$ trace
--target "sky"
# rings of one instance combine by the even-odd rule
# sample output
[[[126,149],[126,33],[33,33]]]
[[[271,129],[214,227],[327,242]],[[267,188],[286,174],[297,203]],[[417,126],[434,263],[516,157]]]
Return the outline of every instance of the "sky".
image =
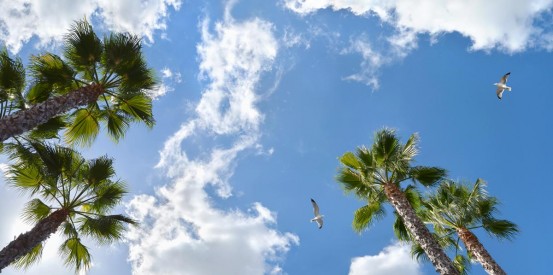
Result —
[[[420,152],[414,164],[447,168],[450,178],[473,183],[478,177],[486,180],[488,193],[501,201],[499,217],[517,223],[522,232],[512,241],[498,240],[477,229],[474,233],[508,274],[546,274],[550,269],[544,259],[553,243],[547,205],[553,190],[550,174],[553,150],[549,145],[553,127],[553,94],[547,82],[553,67],[553,0],[478,1],[342,0],[287,0],[269,1],[247,0],[209,1],[188,0],[112,1],[104,0],[0,1],[0,39],[10,53],[27,62],[31,55],[47,51],[58,53],[65,33],[74,21],[86,17],[98,33],[129,32],[143,37],[146,61],[156,72],[160,84],[152,92],[156,125],[152,130],[135,124],[117,145],[103,134],[83,154],[91,159],[106,154],[114,158],[118,177],[126,181],[130,191],[117,211],[139,220],[141,226],[129,228],[122,242],[106,246],[85,242],[92,251],[93,263],[87,274],[358,274],[436,274],[431,264],[411,259],[407,245],[398,242],[392,232],[393,210],[387,207],[387,216],[359,235],[352,230],[353,212],[365,203],[343,192],[335,178],[339,166],[338,157],[363,145],[370,146],[374,132],[385,127],[395,128],[404,141],[414,132],[420,135]],[[19,218],[26,198],[0,180],[0,242],[2,246],[31,227]],[[26,274],[70,274],[58,256],[59,236],[49,238],[42,261],[26,270]],[[511,90],[498,101],[493,84],[509,71]],[[309,222],[313,214],[309,198],[317,200],[326,222],[321,230]],[[472,274],[486,274],[478,263],[472,263]],[[2,274],[21,274],[8,266]]]

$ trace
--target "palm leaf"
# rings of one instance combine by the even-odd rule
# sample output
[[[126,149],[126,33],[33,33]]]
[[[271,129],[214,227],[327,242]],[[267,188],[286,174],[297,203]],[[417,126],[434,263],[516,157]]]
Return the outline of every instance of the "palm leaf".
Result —
[[[366,229],[366,228],[372,224],[377,220],[382,219],[385,215],[385,211],[381,201],[373,200],[368,203],[368,204],[361,207],[355,211],[352,225],[355,231],[359,233]]]
[[[141,121],[145,123],[148,127],[152,127],[155,123],[155,120],[153,119],[152,106],[152,102],[151,98],[143,94],[137,94],[135,95],[120,95],[115,98],[116,103],[116,107],[123,111],[131,117],[133,121]]]
[[[447,170],[437,167],[416,166],[409,169],[409,175],[412,179],[417,181],[423,185],[428,187],[434,185],[447,176]]]
[[[65,137],[66,141],[70,144],[78,144],[86,146],[90,145],[99,133],[100,127],[98,120],[99,115],[99,111],[95,108],[82,108],[77,110],[71,115],[68,128],[65,133]]]
[[[107,125],[108,133],[114,141],[118,141],[122,137],[123,137],[125,133],[129,127],[129,124],[126,119],[125,115],[121,112],[117,112],[117,110],[107,110],[102,113],[102,120],[107,121]]]
[[[85,20],[81,20],[76,22],[75,22],[70,31],[65,37],[65,43],[64,56],[69,60],[70,64],[82,72],[83,72],[86,80],[91,81],[95,78],[96,63],[100,62],[103,50],[103,46],[101,41],[94,32],[91,25]]]
[[[410,241],[413,239],[412,238],[403,221],[399,215],[395,212],[394,211],[395,219],[393,226],[394,233],[397,238],[401,241]]]
[[[96,186],[109,180],[113,176],[115,175],[115,171],[113,167],[113,159],[106,156],[98,158],[88,161],[86,174],[86,178],[87,184],[92,186]]]
[[[483,219],[482,224],[483,228],[492,236],[502,239],[512,240],[517,233],[518,235],[519,231],[518,226],[512,222],[506,220],[492,219]]]
[[[62,116],[52,118],[45,123],[40,125],[34,129],[29,133],[29,137],[33,139],[37,139],[44,140],[58,138],[59,131],[63,129],[67,124]]]
[[[76,72],[58,56],[50,53],[48,53],[41,55],[32,57],[30,66],[31,72],[37,82],[51,85],[57,92],[62,93],[68,92],[74,88],[74,83]]]
[[[51,212],[51,207],[47,205],[39,199],[37,198],[36,198],[32,200],[28,202],[27,202],[23,209],[23,219],[30,223],[36,223],[41,220],[47,217]]]
[[[67,238],[59,248],[60,255],[65,258],[64,262],[66,266],[74,267],[76,271],[86,270],[90,267],[91,261],[91,256],[86,246],[81,243],[80,238]]]
[[[81,220],[81,225],[79,229],[84,234],[89,236],[93,238],[102,244],[108,244],[118,240],[122,238],[126,223],[132,224],[136,224],[136,221],[122,215],[109,215],[107,216],[99,216],[95,218],[84,216]]]
[[[346,153],[342,155],[339,159],[340,162],[344,165],[352,169],[354,169],[356,170],[361,168],[361,165],[359,161],[355,155],[351,152],[346,152]]]
[[[43,245],[44,244],[40,243],[37,245],[28,253],[14,261],[11,265],[12,266],[16,268],[26,269],[30,267],[32,265],[36,263],[41,259],[43,251]]]
[[[121,201],[123,195],[127,193],[125,186],[123,182],[118,181],[113,183],[100,186],[94,189],[94,199],[89,203],[91,211],[95,213],[103,214],[111,209]]]

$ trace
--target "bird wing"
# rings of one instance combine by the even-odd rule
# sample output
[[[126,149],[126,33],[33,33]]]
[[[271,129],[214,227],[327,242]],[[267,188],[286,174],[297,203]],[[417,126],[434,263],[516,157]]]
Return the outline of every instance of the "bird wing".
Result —
[[[503,92],[504,92],[504,89],[502,88],[498,88],[496,91],[497,97],[501,100]]]
[[[510,72],[507,73],[501,78],[500,83],[505,84],[507,82],[509,75],[510,77]]]
[[[314,212],[315,217],[319,216],[319,208],[316,202],[312,199],[311,198],[311,202],[313,206]]]
[[[318,225],[318,228],[321,229],[323,225],[323,219],[321,218],[319,219],[316,220],[316,221]]]

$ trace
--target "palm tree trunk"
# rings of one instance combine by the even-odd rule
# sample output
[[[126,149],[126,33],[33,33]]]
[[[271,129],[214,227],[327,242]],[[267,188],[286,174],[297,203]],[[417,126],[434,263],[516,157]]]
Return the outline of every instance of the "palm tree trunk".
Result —
[[[403,221],[405,225],[412,235],[417,243],[421,246],[434,266],[437,272],[443,275],[448,275],[459,274],[458,270],[457,270],[450,259],[441,248],[428,229],[416,214],[414,210],[404,194],[397,185],[392,183],[384,184],[384,190],[387,197]]]
[[[47,239],[51,234],[56,232],[58,228],[68,216],[69,212],[64,209],[59,209],[50,214],[50,215],[39,222],[29,231],[23,234],[21,234],[0,251],[0,272],[4,268],[12,263],[19,258],[27,254],[36,246]]]
[[[457,233],[469,252],[479,261],[488,274],[499,275],[505,275],[506,273],[495,261],[484,247],[479,241],[478,239],[472,232],[465,228],[457,229]]]
[[[55,97],[34,105],[27,109],[22,110],[5,117],[0,120],[0,143],[11,137],[20,135],[42,124],[55,117],[72,109],[95,102],[104,91],[103,86],[96,84],[91,84],[61,96]]]

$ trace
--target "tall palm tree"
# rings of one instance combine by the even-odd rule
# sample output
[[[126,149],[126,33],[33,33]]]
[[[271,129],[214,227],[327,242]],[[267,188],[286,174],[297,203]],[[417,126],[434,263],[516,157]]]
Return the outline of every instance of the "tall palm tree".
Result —
[[[127,224],[135,224],[135,221],[123,215],[110,215],[110,211],[121,201],[123,195],[127,192],[124,182],[112,179],[115,175],[112,159],[105,157],[87,160],[74,150],[58,146],[52,146],[35,142],[17,145],[9,144],[12,156],[16,158],[5,174],[9,183],[24,193],[30,194],[32,199],[25,206],[22,217],[35,225],[31,230],[20,235],[0,251],[0,270],[11,264],[15,267],[26,268],[40,259],[44,243],[50,235],[57,232],[65,239],[59,248],[67,266],[72,266],[76,271],[85,270],[90,266],[91,257],[87,248],[82,242],[82,237],[90,238],[102,244],[110,243],[121,238]]]
[[[443,181],[435,193],[424,200],[422,215],[423,219],[433,225],[436,232],[439,236],[450,236],[456,234],[463,243],[467,250],[469,257],[474,257],[483,267],[490,274],[506,274],[504,270],[499,266],[480,242],[472,230],[482,228],[492,236],[502,239],[512,239],[519,231],[517,225],[510,221],[495,218],[494,215],[497,211],[498,200],[494,197],[488,195],[484,188],[486,184],[482,179],[478,179],[472,187],[449,180]]]
[[[101,122],[105,124],[110,136],[116,141],[123,136],[131,122],[142,122],[151,127],[154,123],[151,100],[147,92],[155,87],[155,82],[152,71],[147,66],[142,53],[141,39],[133,35],[118,33],[105,36],[102,40],[97,37],[89,23],[84,20],[75,23],[65,38],[63,57],[48,53],[32,57],[30,67],[33,82],[25,96],[28,104],[18,106],[19,110],[0,119],[0,142],[28,131],[59,116],[67,120],[66,125],[65,138],[68,143],[90,144],[98,134]],[[24,76],[24,70],[18,70],[17,80]]]
[[[361,231],[369,226],[375,220],[384,215],[384,202],[389,202],[401,218],[408,230],[425,251],[438,273],[443,274],[459,274],[450,260],[417,215],[406,194],[410,194],[414,188],[414,183],[418,182],[425,186],[432,186],[446,175],[446,170],[436,167],[412,166],[411,163],[418,152],[417,145],[418,138],[416,134],[411,135],[405,144],[401,144],[394,130],[386,128],[376,132],[373,145],[369,148],[363,147],[358,147],[355,153],[351,152],[346,153],[339,159],[343,166],[339,170],[337,178],[347,192],[353,192],[358,197],[367,201],[367,205],[360,208],[355,212],[353,226],[356,231]],[[400,184],[409,180],[413,183],[402,189]]]

